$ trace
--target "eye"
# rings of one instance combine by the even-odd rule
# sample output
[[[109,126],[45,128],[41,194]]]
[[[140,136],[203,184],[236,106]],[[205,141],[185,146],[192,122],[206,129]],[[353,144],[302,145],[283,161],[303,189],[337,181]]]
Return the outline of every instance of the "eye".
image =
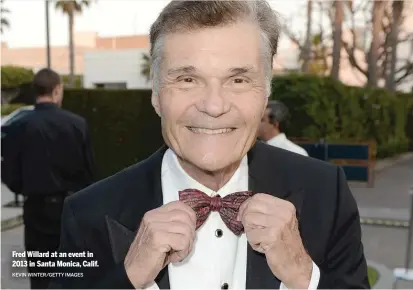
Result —
[[[195,80],[191,77],[183,77],[185,78],[181,78],[180,81],[187,83],[193,83],[194,81]]]
[[[241,78],[235,78],[234,81],[234,83],[238,83],[239,84],[244,83],[247,81],[245,79]]]

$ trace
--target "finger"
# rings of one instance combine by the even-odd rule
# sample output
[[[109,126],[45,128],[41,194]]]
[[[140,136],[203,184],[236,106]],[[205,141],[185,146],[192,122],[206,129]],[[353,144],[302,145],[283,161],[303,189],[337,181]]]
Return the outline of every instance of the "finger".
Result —
[[[243,215],[244,215],[248,212],[252,212],[261,213],[269,215],[274,214],[274,213],[276,210],[276,209],[272,204],[266,203],[260,200],[256,199],[251,199],[249,203],[247,205],[242,214]]]
[[[186,212],[189,216],[192,222],[195,223],[196,223],[196,214],[194,210],[189,206],[181,201],[174,201],[167,204],[162,207],[163,211],[169,212],[170,211],[178,210]]]
[[[181,261],[187,257],[192,249],[193,241],[194,240],[189,239],[183,235],[179,234],[168,233],[168,234],[164,236],[168,239],[168,243],[171,247],[171,251],[170,258],[171,262],[176,262]]]
[[[192,226],[187,223],[178,221],[175,221],[171,222],[158,222],[153,225],[153,229],[151,229],[155,232],[162,232],[174,234],[179,234],[183,235],[189,239],[192,240],[196,239],[195,238],[195,230]]]
[[[242,203],[239,209],[239,211],[237,217],[237,221],[241,221],[242,217],[243,216],[245,211],[248,206],[249,203],[251,199],[252,198],[248,199]]]
[[[190,225],[195,228],[196,226],[196,219],[194,220],[192,216],[187,211],[178,209],[171,209],[173,210],[163,211],[159,211],[152,213],[151,213],[150,217],[147,221],[147,223],[160,222],[168,222],[177,221],[184,222]]]
[[[247,239],[253,249],[259,252],[263,253],[270,249],[272,245],[276,242],[277,237],[274,232],[273,229],[269,228],[262,229],[258,228],[256,228],[246,231],[246,233]]]
[[[269,227],[272,225],[272,221],[273,217],[265,214],[253,212],[246,212],[243,216],[241,221],[245,229],[246,228],[264,228]]]

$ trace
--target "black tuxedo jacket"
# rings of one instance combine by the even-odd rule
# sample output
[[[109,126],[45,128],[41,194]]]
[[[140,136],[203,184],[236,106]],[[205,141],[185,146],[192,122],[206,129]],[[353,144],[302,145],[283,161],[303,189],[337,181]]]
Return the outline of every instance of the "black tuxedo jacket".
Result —
[[[369,288],[366,263],[361,240],[361,230],[357,205],[349,189],[343,170],[337,166],[257,142],[248,154],[249,168],[249,188],[255,192],[267,193],[290,201],[295,205],[303,244],[314,262],[319,266],[321,274],[319,288]],[[163,202],[161,184],[161,166],[163,155],[167,148],[164,147],[145,160],[122,171],[75,194],[67,199],[64,207],[61,243],[59,251],[65,253],[88,251],[94,254],[93,260],[98,260],[98,267],[68,268],[61,269],[71,277],[59,277],[52,280],[49,288],[103,288],[120,289],[133,288],[125,272],[123,261],[138,229],[141,219],[147,211],[162,206]],[[247,289],[279,289],[280,280],[273,275],[267,264],[265,256],[255,251],[248,244],[247,261],[246,284]],[[155,281],[162,288],[169,289],[168,266],[159,273]],[[74,277],[73,272],[81,272],[82,277]],[[56,272],[62,272],[58,267]]]

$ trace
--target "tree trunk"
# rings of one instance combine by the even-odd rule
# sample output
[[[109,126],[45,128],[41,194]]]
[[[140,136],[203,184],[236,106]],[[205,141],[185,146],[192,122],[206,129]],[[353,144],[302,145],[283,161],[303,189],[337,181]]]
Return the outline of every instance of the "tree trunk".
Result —
[[[70,68],[69,81],[69,85],[72,89],[74,86],[74,81],[75,65],[74,46],[73,36],[74,24],[74,13],[75,12],[71,11],[68,13],[69,23],[69,62]]]
[[[341,58],[341,45],[342,33],[343,11],[343,1],[339,0],[334,2],[335,8],[335,17],[333,35],[333,44],[332,65],[331,76],[336,79],[339,79],[339,75]]]
[[[395,76],[396,72],[397,54],[398,38],[399,32],[399,28],[401,23],[402,13],[404,6],[404,1],[393,1],[392,8],[392,26],[390,34],[390,45],[391,49],[390,60],[390,71],[387,72],[386,86],[388,90],[392,91],[396,91]]]
[[[49,15],[49,0],[45,0],[45,8],[46,26],[46,48],[47,68],[51,69],[51,59],[50,40],[50,34]]]
[[[302,71],[306,73],[309,71],[309,65],[311,58],[312,38],[311,33],[312,13],[312,0],[308,0],[307,5],[307,25],[306,38],[306,42],[304,47],[303,60],[304,60],[303,64]]]
[[[371,87],[377,87],[378,83],[377,61],[379,56],[380,38],[381,26],[381,22],[384,15],[385,1],[374,1],[372,15],[372,38],[370,50],[368,54],[368,80],[367,85]]]

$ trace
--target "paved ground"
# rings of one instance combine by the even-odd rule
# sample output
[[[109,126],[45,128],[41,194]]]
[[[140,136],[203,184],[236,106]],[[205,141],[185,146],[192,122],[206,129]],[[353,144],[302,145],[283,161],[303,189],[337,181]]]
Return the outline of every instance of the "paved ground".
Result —
[[[385,169],[377,173],[375,177],[375,183],[374,188],[368,188],[363,184],[351,184],[352,191],[360,208],[381,210],[385,209],[389,209],[401,211],[408,211],[411,204],[411,198],[408,194],[410,188],[413,187],[413,159],[403,161],[403,162],[391,168]]]

